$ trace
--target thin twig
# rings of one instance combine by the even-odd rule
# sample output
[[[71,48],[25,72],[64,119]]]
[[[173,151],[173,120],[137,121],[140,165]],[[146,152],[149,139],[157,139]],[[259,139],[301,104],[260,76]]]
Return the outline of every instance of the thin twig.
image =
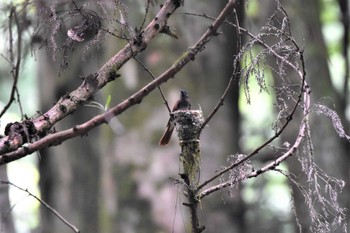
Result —
[[[145,14],[143,18],[143,20],[140,27],[140,29],[141,31],[144,26],[146,21],[146,19],[149,11],[150,5],[150,0],[146,0]]]
[[[156,78],[149,68],[142,62],[136,57],[133,58],[143,67],[143,68],[152,78],[154,81]],[[170,108],[167,100],[161,88],[161,86],[159,86],[157,87],[164,101],[164,105],[165,104],[167,108],[169,113],[171,113],[171,108]]]
[[[234,85],[234,81],[237,73],[236,72],[239,66],[239,59],[235,58],[237,59],[234,59],[233,70],[227,86],[223,94],[217,104],[213,109],[202,125],[200,130],[202,131],[204,128],[209,122],[215,114],[216,114],[220,107],[224,105],[224,101],[228,93],[230,92]],[[235,19],[237,27],[236,34],[237,32],[237,46],[239,52],[241,47],[240,34],[240,28],[238,19],[236,11],[234,10]]]
[[[40,199],[40,198],[33,194],[27,189],[25,189],[9,181],[0,181],[1,185],[2,184],[10,185],[22,191],[27,193],[27,194],[35,199],[41,204],[55,215],[65,224],[75,232],[79,233],[80,231],[77,227],[72,224],[61,215],[59,214],[57,210],[56,210],[44,201]]]
[[[12,6],[10,10],[9,21],[9,47],[10,58],[9,60],[12,67],[12,71],[11,71],[13,78],[13,82],[9,100],[2,110],[0,114],[0,118],[2,117],[12,104],[15,99],[15,95],[17,91],[17,97],[19,98],[19,94],[17,89],[17,85],[19,78],[19,72],[21,63],[22,33],[21,26],[17,16],[16,9],[16,7]],[[14,59],[13,40],[14,42],[12,28],[13,24],[13,20],[14,18],[17,29],[17,55],[16,64],[14,64]],[[22,108],[21,105],[20,105],[21,115],[23,116]],[[20,104],[20,98],[19,100],[18,98],[18,103]]]

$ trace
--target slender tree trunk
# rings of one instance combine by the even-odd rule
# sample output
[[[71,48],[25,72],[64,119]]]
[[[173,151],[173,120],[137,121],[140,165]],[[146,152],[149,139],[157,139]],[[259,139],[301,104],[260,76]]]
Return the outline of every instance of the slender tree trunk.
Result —
[[[240,193],[241,189],[231,189],[229,196],[227,190],[220,194],[213,195],[210,199],[205,200],[209,205],[203,208],[208,210],[207,220],[203,221],[213,224],[205,224],[206,228],[205,232],[216,232],[220,225],[220,232],[235,232],[243,233],[248,231],[245,219],[246,210],[246,206]],[[220,135],[220,141],[216,143],[223,144],[221,151],[214,152],[223,156],[216,158],[219,164],[226,164],[228,156],[231,154],[240,153],[241,149],[239,145],[239,141],[241,134],[241,117],[239,111],[239,75],[236,75],[234,82],[233,87],[226,98],[224,107],[219,110],[221,113],[214,117],[213,121],[209,123],[209,126],[213,124],[218,129],[214,129],[209,128],[204,130],[213,131],[217,130]],[[224,25],[220,30],[224,33],[219,36],[217,41],[218,51],[211,53],[211,60],[215,61],[214,57],[218,60],[219,64],[211,70],[216,73],[208,78],[211,94],[210,96],[212,100],[217,100],[222,94],[228,84],[228,82],[234,72],[233,67],[234,58],[240,51],[240,41],[237,37],[238,33],[232,26]],[[228,19],[231,22],[235,23],[237,18],[242,27],[244,24],[244,1],[238,1],[236,9],[236,13],[233,12]],[[225,5],[228,1],[220,1],[220,7]],[[203,167],[206,160],[204,152],[203,159]],[[238,63],[236,73],[240,67]],[[225,125],[223,130],[219,127]],[[203,145],[205,148],[205,141]]]
[[[232,139],[227,143],[230,153],[239,153],[241,150],[239,143],[241,136],[241,118],[239,110],[239,92],[240,64],[236,64],[236,67],[234,71],[234,59],[240,51],[241,43],[244,43],[243,36],[239,35],[239,32],[232,27],[227,28],[224,26],[223,30],[227,40],[226,40],[224,45],[222,45],[223,61],[223,65],[224,72],[223,76],[225,79],[224,83],[227,84],[232,74],[235,73],[233,88],[227,97],[228,113],[228,117],[231,126],[229,138]],[[235,193],[230,199],[227,208],[223,207],[229,218],[236,226],[237,232],[242,233],[247,232],[248,229],[245,221],[247,207],[243,199],[242,200],[241,190],[238,189],[229,191]],[[236,24],[238,19],[239,25],[244,26],[245,10],[244,0],[240,0],[235,11],[228,19],[230,21]],[[223,1],[224,5],[227,1]]]
[[[52,206],[63,216],[83,232],[88,233],[92,233],[99,232],[99,208],[100,186],[100,157],[98,141],[98,132],[92,130],[87,137],[76,138],[57,147],[52,147],[41,151],[39,163],[41,198]],[[38,56],[40,87],[40,102],[41,109],[46,110],[62,96],[79,85],[82,79],[77,78],[89,74],[90,70],[98,68],[94,59],[98,59],[101,54],[95,52],[95,56],[91,60],[81,61],[83,52],[82,48],[77,47],[69,58],[69,66],[67,71],[63,71],[59,77],[58,74],[57,64],[53,64],[52,60],[46,52],[40,51]],[[77,124],[81,123],[97,114],[99,110],[87,107],[83,107],[55,126],[55,128],[64,129],[72,127]],[[69,232],[68,228],[45,208],[41,208],[41,215],[40,228],[41,232]],[[38,2],[38,9],[43,9],[48,2]],[[63,32],[62,36],[63,40],[68,37]]]

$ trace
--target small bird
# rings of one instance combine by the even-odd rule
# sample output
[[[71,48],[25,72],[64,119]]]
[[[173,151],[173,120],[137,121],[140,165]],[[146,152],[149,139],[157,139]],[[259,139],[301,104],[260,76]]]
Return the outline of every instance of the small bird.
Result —
[[[189,99],[188,93],[184,90],[181,90],[180,94],[180,98],[174,105],[172,109],[172,112],[179,110],[189,110],[191,107],[191,103]],[[166,130],[161,138],[159,143],[160,145],[164,145],[168,144],[170,140],[175,126],[174,121],[171,116],[168,122]]]

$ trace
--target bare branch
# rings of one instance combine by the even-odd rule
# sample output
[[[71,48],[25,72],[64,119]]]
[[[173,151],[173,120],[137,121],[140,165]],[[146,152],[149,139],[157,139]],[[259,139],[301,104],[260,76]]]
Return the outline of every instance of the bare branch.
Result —
[[[134,58],[144,69],[152,78],[154,81],[156,78],[149,68],[137,58],[135,56]],[[160,86],[158,86],[158,89],[161,95],[163,100],[164,100],[164,104],[165,104],[167,108],[169,113],[171,113],[171,110],[168,103],[166,98]]]
[[[295,113],[300,103],[303,102],[304,120],[308,122],[308,116],[310,108],[310,88],[306,82],[306,75],[303,54],[299,49],[295,43],[295,45],[299,52],[300,59],[302,70],[301,70],[292,63],[280,55],[275,51],[272,48],[259,38],[255,38],[260,42],[260,44],[269,50],[276,58],[280,59],[293,69],[299,76],[301,80],[301,89],[295,104],[292,110],[287,117],[285,122],[281,128],[276,132],[274,136],[273,136],[264,143],[258,147],[248,155],[244,158],[237,162],[232,164],[219,172],[212,177],[205,181],[200,185],[199,184],[198,191],[222,175],[226,173],[252,157],[258,153],[262,149],[273,141],[280,136],[289,123],[292,121],[294,113]],[[303,131],[306,127],[306,123],[304,122],[301,127],[299,131],[299,135],[305,135]],[[296,143],[299,139],[299,136],[296,140]]]
[[[57,210],[56,210],[44,201],[40,199],[40,198],[33,194],[27,189],[25,189],[9,181],[0,181],[1,185],[2,184],[10,185],[22,191],[27,193],[27,194],[35,199],[46,208],[59,218],[61,221],[75,232],[79,233],[80,231],[77,227],[72,224],[61,215],[59,214]]]
[[[293,146],[285,153],[275,160],[263,167],[255,171],[252,171],[250,174],[246,175],[245,179],[250,178],[257,177],[257,176],[270,170],[274,170],[277,166],[295,153],[298,149],[305,136],[305,131],[308,123],[307,122],[306,115],[300,127],[298,136]],[[204,198],[204,197],[209,195],[214,192],[233,185],[232,181],[227,181],[225,182],[220,184],[209,188],[206,190],[202,191],[199,195],[200,198]],[[243,159],[233,165],[236,165],[232,167],[232,169],[242,163],[242,160],[246,161],[246,158],[250,158],[250,154],[248,156]]]

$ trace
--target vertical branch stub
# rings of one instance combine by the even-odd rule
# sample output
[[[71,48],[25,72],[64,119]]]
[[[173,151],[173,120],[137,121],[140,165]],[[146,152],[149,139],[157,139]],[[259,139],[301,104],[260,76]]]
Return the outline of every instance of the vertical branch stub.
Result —
[[[183,172],[188,178],[191,186],[195,186],[198,180],[196,177],[199,171],[201,158],[200,153],[199,139],[201,126],[204,121],[203,114],[201,110],[181,110],[179,111],[175,111],[173,114],[175,124],[175,128],[180,141],[181,151],[181,159],[183,167]]]

